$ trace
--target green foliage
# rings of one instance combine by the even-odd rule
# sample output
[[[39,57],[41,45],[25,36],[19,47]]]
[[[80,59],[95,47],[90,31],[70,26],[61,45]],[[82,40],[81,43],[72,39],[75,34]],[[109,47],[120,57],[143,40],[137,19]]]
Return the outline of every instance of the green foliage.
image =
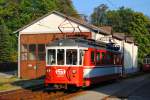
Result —
[[[128,8],[121,7],[121,8],[117,10],[113,10],[105,11],[105,19],[107,19],[107,23],[104,24],[107,25],[108,25],[113,27],[113,31],[117,32],[126,33],[126,35],[130,35],[134,37],[135,41],[138,43],[139,47],[139,53],[138,51],[139,57],[139,61],[141,62],[144,56],[150,53],[150,29],[149,31],[150,27],[150,19],[146,16],[141,13],[137,12],[134,11]]]
[[[2,62],[6,62],[10,61],[10,51],[12,51],[11,44],[10,40],[11,40],[9,33],[8,35],[9,31],[3,20],[0,20],[0,26],[1,24],[0,29],[0,64]]]
[[[73,6],[71,0],[0,0],[0,26],[1,30],[0,31],[0,62],[9,61],[15,61],[15,59],[17,59],[16,51],[17,53],[17,37],[16,39],[15,35],[9,35],[14,31],[20,28],[36,19],[53,10],[55,10],[66,14],[71,16],[78,17],[80,17],[79,16]]]
[[[94,11],[91,16],[91,23],[94,25],[98,26],[102,26],[106,24],[106,13],[108,8],[107,5],[103,4],[100,5],[94,9]]]

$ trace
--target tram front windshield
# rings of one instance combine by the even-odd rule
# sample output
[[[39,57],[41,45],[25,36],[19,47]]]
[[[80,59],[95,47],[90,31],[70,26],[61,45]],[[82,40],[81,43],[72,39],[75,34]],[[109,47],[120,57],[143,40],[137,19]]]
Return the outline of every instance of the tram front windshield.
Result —
[[[67,50],[61,49],[48,49],[47,54],[47,64],[50,65],[78,65],[78,59],[77,61],[78,57],[80,60],[79,59],[80,65],[82,61],[82,57],[79,57],[78,56],[78,50],[76,49],[65,49]]]
[[[67,49],[66,52],[66,64],[69,65],[77,65],[77,50],[75,49]]]

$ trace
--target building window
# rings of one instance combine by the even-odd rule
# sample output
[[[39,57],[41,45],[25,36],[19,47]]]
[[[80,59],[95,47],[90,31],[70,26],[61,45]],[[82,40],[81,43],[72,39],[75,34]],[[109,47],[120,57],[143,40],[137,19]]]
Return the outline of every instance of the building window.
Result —
[[[28,45],[27,44],[23,44],[22,46],[21,44],[21,60],[27,60],[28,56],[27,57],[28,53]]]
[[[30,44],[29,47],[29,54],[28,52],[29,56],[28,55],[29,59],[30,60],[36,60],[36,44]]]
[[[38,44],[38,60],[41,61],[45,60],[45,44]]]
[[[21,60],[27,60],[27,53],[21,53]]]
[[[57,64],[60,65],[64,65],[64,49],[57,49]]]
[[[47,59],[47,64],[50,65],[55,65],[56,63],[56,50],[54,49],[50,49],[48,50]]]
[[[27,44],[23,44],[22,46],[21,44],[21,52],[28,52],[28,45]]]
[[[22,45],[21,46],[21,60],[35,60],[44,61],[45,59],[45,44],[24,44]]]
[[[77,65],[77,49],[67,49],[66,52],[66,64],[71,65]],[[82,59],[81,58],[81,60],[82,60]]]

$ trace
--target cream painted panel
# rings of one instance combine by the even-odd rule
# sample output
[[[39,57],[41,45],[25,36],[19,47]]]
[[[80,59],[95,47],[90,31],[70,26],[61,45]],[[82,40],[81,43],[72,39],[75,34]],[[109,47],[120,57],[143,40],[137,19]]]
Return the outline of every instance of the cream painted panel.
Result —
[[[94,68],[89,69],[91,68],[86,69],[85,67],[84,71],[83,69],[84,73],[83,77],[86,78],[90,78],[103,76],[107,75],[118,74],[120,73],[121,67],[106,67],[108,68],[103,67],[99,68],[101,67],[98,68],[98,67]]]
[[[92,33],[92,39],[99,41],[105,42],[108,43],[109,41],[100,40],[105,38],[108,37],[102,34],[100,34],[93,32]]]
[[[127,43],[125,43],[125,50],[124,57],[125,55],[124,64],[126,72],[127,73],[131,73],[139,71],[138,70],[138,55],[137,57],[138,51],[138,47],[136,46],[132,43],[133,44]]]
[[[52,14],[42,19],[30,26],[21,31],[20,33],[24,33],[28,34],[33,33],[31,34],[36,33],[60,33],[60,30],[58,28],[59,25],[61,25],[61,30],[64,32],[71,32],[75,31],[76,32],[80,32],[81,29],[82,32],[89,32],[91,31],[87,28],[83,26],[79,25],[78,24],[71,21],[67,21],[64,20],[66,19],[60,16],[55,14]],[[70,22],[72,23],[70,24],[69,22]],[[79,28],[76,27],[80,26],[79,27]],[[73,27],[75,28],[72,28]],[[80,30],[79,29],[80,27]]]
[[[125,68],[132,68],[133,67],[132,63],[133,65],[132,60],[133,62],[132,51],[132,44],[128,43],[124,43],[124,64]]]
[[[134,46],[133,50],[134,48],[133,57],[134,57],[133,62],[134,67],[137,68],[138,66],[138,46],[134,45]]]

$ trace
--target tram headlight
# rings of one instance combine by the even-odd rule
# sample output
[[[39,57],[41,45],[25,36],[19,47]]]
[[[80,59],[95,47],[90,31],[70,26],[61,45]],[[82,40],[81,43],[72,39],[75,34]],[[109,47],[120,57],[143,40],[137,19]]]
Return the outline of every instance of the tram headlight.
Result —
[[[77,70],[72,70],[72,73],[75,74],[77,73]]]
[[[146,67],[150,67],[149,65],[146,65]]]
[[[48,69],[47,68],[47,72],[50,72],[52,70]]]

